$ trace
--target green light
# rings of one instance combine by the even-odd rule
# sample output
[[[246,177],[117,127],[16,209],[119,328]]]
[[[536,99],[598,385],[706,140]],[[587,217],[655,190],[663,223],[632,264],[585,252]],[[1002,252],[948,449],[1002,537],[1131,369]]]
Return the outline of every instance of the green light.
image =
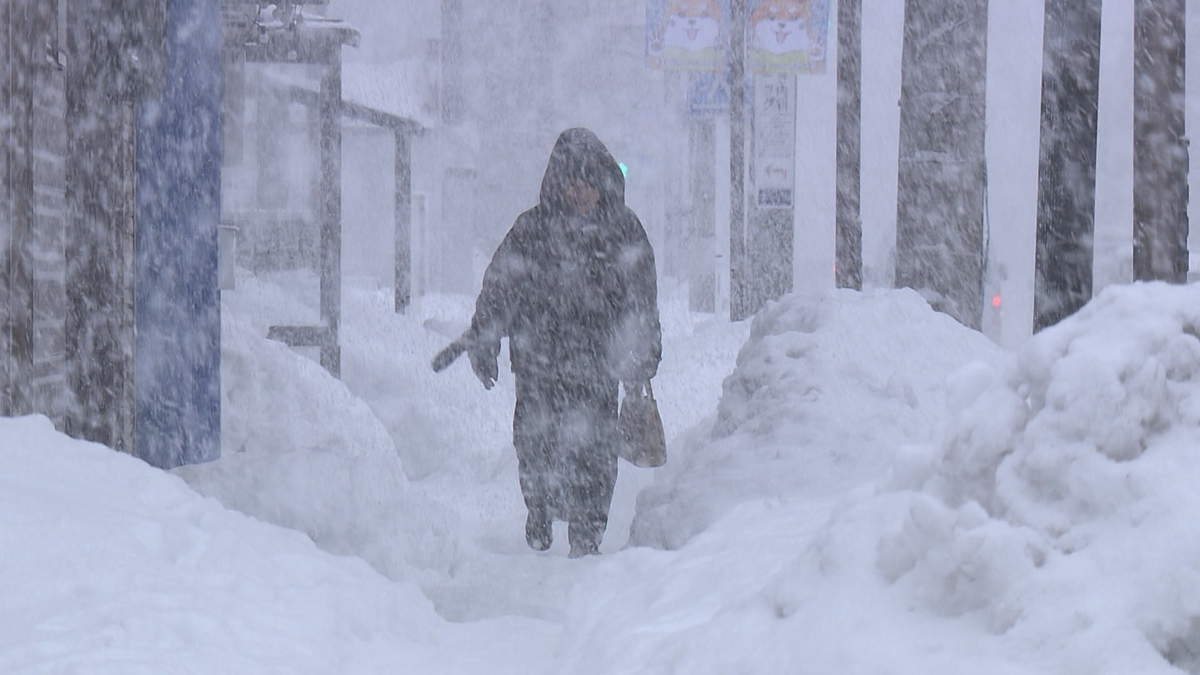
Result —
[[[627,166],[623,163],[618,163],[618,165],[622,173],[623,177],[627,177]]]

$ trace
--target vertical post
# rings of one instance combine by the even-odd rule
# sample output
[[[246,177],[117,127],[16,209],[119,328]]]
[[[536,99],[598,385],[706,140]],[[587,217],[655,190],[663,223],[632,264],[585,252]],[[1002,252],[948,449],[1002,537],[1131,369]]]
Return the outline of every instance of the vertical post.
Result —
[[[1188,219],[1187,212],[1189,155],[1184,123],[1185,63],[1185,0],[1137,0],[1135,4],[1134,116],[1134,231],[1133,264],[1134,279],[1140,281],[1159,280],[1185,284],[1188,272]]]
[[[289,132],[280,121],[288,119],[287,100],[278,90],[259,85],[254,93],[256,118],[253,123],[254,135],[256,206],[262,211],[282,211],[287,208],[289,193],[284,164],[279,158],[284,156],[283,149]]]
[[[166,468],[216,459],[220,454],[220,310],[218,286],[218,236],[220,220],[221,109],[221,17],[219,4],[206,0],[167,0],[164,74],[160,91],[142,97],[137,104],[136,153],[136,264],[135,441],[138,455],[153,465]]]
[[[427,294],[429,290],[429,255],[426,193],[412,193],[411,225],[414,233],[411,251],[413,255],[411,282],[412,302],[419,302],[420,298]]]
[[[750,128],[749,179],[746,232],[747,260],[750,273],[746,279],[745,308],[747,315],[755,313],[769,301],[778,299],[793,289],[795,222],[795,169],[797,76],[793,74],[759,74],[752,75],[753,104],[749,110]]]
[[[741,321],[752,315],[753,311],[748,305],[748,265],[746,249],[745,192],[745,26],[746,0],[730,0],[730,52],[729,56],[730,74],[730,245],[729,256],[730,278],[730,318],[734,321]]]
[[[981,328],[984,261],[984,167],[987,0],[906,0],[902,65],[896,257],[896,286],[914,288],[928,299],[932,306],[974,329]]]
[[[14,0],[0,8],[1,29],[5,31],[4,77],[0,113],[2,127],[4,183],[1,187],[4,211],[0,216],[0,289],[0,365],[5,372],[0,377],[0,414],[15,415],[32,413],[30,382],[33,371],[33,304],[30,247],[34,217],[32,155],[34,69],[41,35],[35,28],[37,0]]]
[[[862,0],[839,0],[837,28],[838,42],[837,146],[836,151],[836,229],[835,278],[837,287],[862,290],[862,225],[860,209],[861,187],[861,22]]]
[[[731,315],[729,248],[731,244],[730,228],[731,202],[730,173],[720,168],[730,166],[731,143],[729,137],[729,126],[724,119],[717,119],[714,130],[714,146],[715,150],[714,173],[715,180],[714,199],[714,249],[713,259],[716,273],[714,295],[714,305],[717,313]]]
[[[135,413],[137,406],[135,373],[137,264],[136,259],[136,169],[136,113],[134,100],[123,100],[120,105],[118,146],[119,150],[120,203],[119,216],[114,226],[115,234],[113,246],[116,257],[114,264],[116,281],[114,306],[121,337],[115,357],[117,361],[114,377],[114,439],[113,448],[136,455],[138,450],[136,443]]]
[[[1074,313],[1091,298],[1095,201],[1101,0],[1045,0],[1045,15],[1035,272],[1034,331],[1039,331]]]
[[[411,147],[408,131],[398,128],[394,130],[395,138],[394,176],[395,184],[395,265],[394,294],[395,312],[400,313],[405,311],[412,301],[412,198],[411,175]]]
[[[244,49],[235,49],[222,45],[222,160],[224,166],[231,167],[239,166],[243,159],[246,89],[246,53]]]
[[[441,120],[448,125],[455,125],[461,122],[465,114],[466,103],[463,65],[464,51],[463,28],[463,0],[441,0],[441,61],[440,96]]]
[[[32,308],[31,337],[31,364],[33,376],[28,388],[28,404],[32,411],[48,415],[61,429],[65,420],[65,406],[69,399],[66,384],[66,363],[64,358],[66,297],[65,290],[65,232],[67,212],[65,194],[66,158],[65,99],[64,95],[65,75],[60,67],[59,50],[65,47],[59,23],[59,1],[42,0],[36,4],[35,29],[29,35],[38,57],[31,72],[32,135],[30,139],[33,220],[30,232],[28,265]]]
[[[716,143],[715,121],[711,117],[691,120],[689,127],[689,139],[691,178],[690,183],[691,209],[686,256],[688,263],[687,271],[689,280],[689,306],[692,311],[707,312],[717,311],[715,305],[715,280],[716,276],[714,239],[716,230],[715,203],[716,177],[715,173]]]
[[[340,377],[340,350],[339,331],[340,327],[341,275],[341,103],[342,93],[340,44],[331,46],[329,59],[322,73],[318,105],[320,125],[320,193],[321,202],[320,303],[321,320],[326,330],[325,339],[320,349],[320,361],[322,366],[335,377]]]
[[[98,442],[126,452],[136,452],[136,441],[128,432],[136,412],[126,394],[134,365],[128,356],[135,335],[133,311],[121,283],[132,283],[125,267],[132,264],[122,243],[129,240],[127,228],[135,207],[131,202],[134,169],[128,161],[133,141],[127,113],[134,86],[122,60],[121,39],[131,39],[136,27],[123,25],[122,14],[108,3],[74,0],[67,14],[70,58],[65,79],[65,124],[67,132],[66,197],[68,213],[65,236],[66,280],[65,352],[72,403],[65,420],[65,431],[72,436]]]
[[[23,34],[14,23],[16,3],[8,2],[0,5],[0,70],[0,416],[11,416],[15,414],[12,402],[12,387],[15,382],[11,345],[12,303],[10,281],[10,271],[14,230],[12,226],[16,211],[13,171],[17,161],[14,107],[19,100],[15,95],[15,83],[19,71],[18,44],[13,40],[14,36]]]

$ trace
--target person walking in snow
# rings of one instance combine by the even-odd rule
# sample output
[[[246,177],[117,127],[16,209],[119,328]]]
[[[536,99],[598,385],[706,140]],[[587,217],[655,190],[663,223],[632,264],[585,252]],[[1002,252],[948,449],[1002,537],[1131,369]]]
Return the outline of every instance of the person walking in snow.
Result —
[[[552,546],[552,521],[567,520],[571,557],[596,554],[606,528],[618,467],[618,384],[630,392],[643,391],[657,371],[662,352],[654,253],[642,224],[625,202],[624,176],[617,163],[595,133],[581,127],[563,131],[552,150],[536,206],[520,215],[498,248],[486,270],[470,327],[462,340],[476,375],[489,390],[498,376],[497,358],[501,339],[507,337],[516,390],[513,439],[519,463],[519,482],[527,508],[526,539],[531,548],[542,551]]]

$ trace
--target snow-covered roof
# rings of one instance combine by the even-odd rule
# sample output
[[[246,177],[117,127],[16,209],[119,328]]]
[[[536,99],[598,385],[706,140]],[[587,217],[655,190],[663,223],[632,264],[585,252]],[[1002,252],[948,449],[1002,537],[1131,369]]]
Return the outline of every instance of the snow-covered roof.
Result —
[[[248,60],[264,62],[295,62],[299,63],[326,62],[344,45],[358,47],[361,37],[360,32],[345,20],[305,15],[281,18],[272,14],[233,8],[223,13],[225,47],[243,51]]]
[[[369,63],[343,63],[343,100],[400,117],[410,119],[427,128],[436,127],[437,120],[435,100],[431,94],[432,86],[431,78],[423,61],[409,60],[383,64]]]
[[[344,20],[310,16],[306,15],[302,21],[297,23],[296,33],[302,38],[318,38],[328,36],[336,36],[341,44],[358,47],[361,35],[358,30]]]
[[[386,65],[345,63],[342,68],[342,86],[343,116],[383,126],[394,127],[429,128],[435,125],[436,117],[427,106],[428,79],[424,75],[417,61]],[[301,70],[280,68],[262,71],[261,76],[269,86],[290,91],[296,100],[315,104],[320,84]]]

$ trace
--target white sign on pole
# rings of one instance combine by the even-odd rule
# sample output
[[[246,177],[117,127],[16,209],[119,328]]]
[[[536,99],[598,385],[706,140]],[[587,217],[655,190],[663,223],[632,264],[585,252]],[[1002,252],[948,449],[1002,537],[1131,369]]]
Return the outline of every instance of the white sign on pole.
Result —
[[[795,76],[788,74],[775,75],[759,75],[754,78],[754,99],[755,109],[754,132],[754,182],[757,206],[761,208],[786,208],[792,206],[795,183],[795,137],[796,111],[795,107],[796,87]]]

